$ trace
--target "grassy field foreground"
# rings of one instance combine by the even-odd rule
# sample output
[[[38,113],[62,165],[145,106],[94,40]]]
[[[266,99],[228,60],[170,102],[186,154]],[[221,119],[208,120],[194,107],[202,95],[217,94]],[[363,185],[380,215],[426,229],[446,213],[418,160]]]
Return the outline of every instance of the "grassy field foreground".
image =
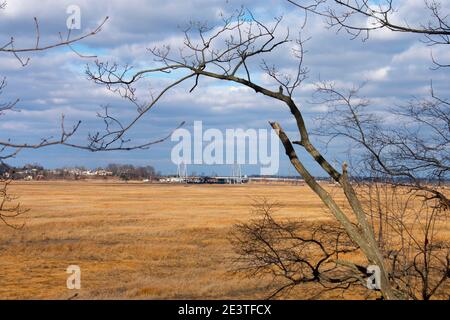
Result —
[[[234,185],[160,185],[88,182],[36,182],[32,183],[15,183],[10,190],[20,196],[20,203],[31,210],[27,215],[26,224],[23,230],[13,230],[0,224],[0,299],[24,299],[67,299],[76,293],[66,288],[66,268],[73,264],[81,266],[81,287],[78,298],[97,299],[111,298],[128,299],[155,299],[174,298],[178,299],[263,298],[267,295],[268,280],[249,280],[229,272],[233,253],[228,240],[231,227],[235,224],[252,218],[250,207],[255,197],[264,197],[281,202],[285,207],[276,216],[295,217],[312,220],[329,219],[321,203],[308,188],[303,186]],[[300,299],[301,292],[292,297]]]

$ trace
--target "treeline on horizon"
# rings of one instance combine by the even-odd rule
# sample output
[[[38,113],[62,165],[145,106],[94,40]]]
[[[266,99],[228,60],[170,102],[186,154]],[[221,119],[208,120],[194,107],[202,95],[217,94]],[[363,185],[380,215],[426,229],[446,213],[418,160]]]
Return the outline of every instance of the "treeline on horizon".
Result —
[[[165,175],[158,171],[151,165],[145,166],[137,166],[130,164],[117,164],[113,163],[109,164],[105,167],[98,167],[95,169],[88,169],[84,166],[66,167],[55,169],[48,169],[39,164],[27,164],[22,167],[18,167],[10,166],[4,163],[0,163],[0,179],[25,180],[75,180],[103,178],[103,179],[112,178],[118,178],[125,181],[132,180],[147,180],[152,181],[167,176],[175,176],[173,175]],[[373,183],[390,183],[381,177],[374,177],[354,176],[350,179],[356,182]],[[450,183],[450,180],[435,180],[424,177],[421,181],[429,184],[446,185]],[[291,178],[302,179],[298,176],[287,176],[283,175],[271,176],[263,176],[254,174],[247,177],[252,178]],[[394,183],[407,183],[411,182],[406,178],[400,177],[396,177],[389,182]],[[330,178],[317,176],[315,178],[320,181],[329,181]],[[205,177],[214,177],[218,174],[206,175],[202,173],[200,176]],[[192,172],[191,176],[198,176],[195,172]]]
[[[70,167],[66,167],[55,169],[48,169],[39,164],[27,164],[22,167],[15,167],[4,164],[0,164],[0,177],[16,180],[42,180],[63,179],[76,180],[88,178],[102,178],[115,177],[124,180],[141,180],[146,179],[151,180],[160,176],[161,176],[161,173],[156,171],[154,167],[150,165],[146,166],[136,166],[129,164],[109,164],[105,167],[98,167],[95,169],[89,169],[83,166]]]

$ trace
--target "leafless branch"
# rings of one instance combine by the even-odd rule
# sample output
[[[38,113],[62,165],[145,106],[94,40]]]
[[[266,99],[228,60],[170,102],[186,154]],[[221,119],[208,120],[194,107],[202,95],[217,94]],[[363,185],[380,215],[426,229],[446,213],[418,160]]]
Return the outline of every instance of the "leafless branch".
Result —
[[[396,6],[395,0],[385,0],[375,3],[369,0],[309,0],[305,1],[293,0],[286,0],[290,3],[303,10],[306,14],[311,13],[320,16],[324,18],[329,28],[334,28],[340,31],[344,31],[351,35],[352,39],[359,38],[366,40],[369,38],[371,32],[384,29],[394,32],[416,34],[424,36],[424,41],[430,46],[450,44],[450,25],[448,7],[443,8],[441,1],[433,0],[423,0],[423,16],[425,21],[418,21],[412,19],[412,17],[404,16],[409,13]],[[432,57],[436,67],[448,67],[448,64],[439,63]]]
[[[80,57],[97,57],[95,56],[86,56],[78,52],[72,45],[90,37],[92,37],[98,34],[109,18],[107,17],[94,29],[84,34],[74,38],[70,38],[70,29],[68,32],[67,37],[64,38],[60,32],[59,35],[60,41],[53,43],[45,45],[40,45],[41,38],[38,18],[34,18],[36,33],[36,45],[32,47],[17,47],[14,37],[11,37],[8,42],[0,46],[0,53],[11,54],[17,59],[22,66],[28,65],[30,58],[23,59],[20,55],[27,53],[32,53],[41,51],[45,51],[61,47],[67,46]]]
[[[3,223],[9,227],[16,229],[20,229],[24,227],[24,222],[20,224],[16,224],[17,218],[25,214],[30,210],[24,208],[17,202],[17,196],[12,195],[8,192],[8,188],[13,180],[9,179],[3,179],[3,177],[0,181],[1,186],[0,189],[0,219]]]
[[[256,217],[249,222],[236,225],[233,231],[231,240],[237,255],[235,262],[237,271],[252,277],[259,275],[269,275],[278,285],[268,298],[275,298],[291,290],[295,287],[309,283],[317,285],[322,293],[334,290],[346,290],[350,287],[364,285],[366,274],[365,268],[360,266],[356,267],[357,272],[340,261],[348,254],[357,252],[359,248],[353,244],[346,234],[345,230],[336,225],[328,224],[313,224],[302,221],[277,221],[273,216],[276,211],[280,209],[280,205],[264,198],[256,200],[251,213]]]

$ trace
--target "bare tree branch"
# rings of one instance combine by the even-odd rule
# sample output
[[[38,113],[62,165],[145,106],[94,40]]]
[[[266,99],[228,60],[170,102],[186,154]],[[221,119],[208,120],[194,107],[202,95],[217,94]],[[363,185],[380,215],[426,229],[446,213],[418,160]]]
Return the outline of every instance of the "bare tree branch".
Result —
[[[424,21],[417,21],[411,17],[405,16],[408,12],[404,11],[397,7],[395,0],[384,0],[376,3],[369,0],[308,0],[304,1],[296,0],[286,0],[290,3],[303,10],[306,14],[311,13],[320,16],[324,18],[329,28],[334,28],[340,31],[344,31],[351,35],[352,39],[361,38],[366,41],[369,37],[371,32],[384,29],[394,32],[416,34],[424,36],[424,42],[431,46],[450,44],[450,22],[449,18],[448,7],[443,7],[442,2],[437,0],[423,0],[423,13]],[[432,60],[437,68],[442,67],[447,67],[450,65],[437,62],[432,55]]]
[[[30,209],[24,209],[20,204],[16,202],[17,196],[12,195],[8,192],[8,188],[13,180],[7,178],[6,180],[2,178],[0,182],[2,186],[1,185],[0,192],[0,219],[3,223],[9,227],[16,229],[20,229],[24,227],[24,222],[17,224],[16,222],[17,218],[27,213]]]

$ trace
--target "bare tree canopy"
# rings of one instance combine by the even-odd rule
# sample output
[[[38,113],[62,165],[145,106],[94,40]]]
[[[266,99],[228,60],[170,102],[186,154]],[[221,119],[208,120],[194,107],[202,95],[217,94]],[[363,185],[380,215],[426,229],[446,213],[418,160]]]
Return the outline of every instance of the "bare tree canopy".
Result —
[[[306,70],[303,66],[303,41],[295,40],[296,46],[292,52],[298,63],[293,74],[284,74],[263,61],[261,62],[262,70],[271,78],[278,89],[274,90],[260,85],[253,81],[248,65],[250,60],[263,57],[276,49],[293,43],[288,32],[279,34],[280,19],[275,19],[272,25],[266,25],[257,20],[251,13],[242,10],[230,18],[223,19],[223,25],[218,28],[211,28],[203,24],[192,23],[185,31],[184,47],[174,52],[170,46],[148,49],[161,66],[132,73],[128,66],[121,68],[116,64],[98,62],[96,70],[89,69],[88,74],[92,80],[107,87],[128,99],[134,99],[135,85],[140,79],[161,73],[183,74],[152,97],[151,101],[144,105],[136,118],[124,127],[125,131],[132,127],[142,116],[154,107],[169,90],[186,81],[193,81],[191,92],[196,88],[203,78],[209,78],[238,83],[279,102],[288,107],[295,120],[301,140],[295,143],[303,148],[343,189],[358,223],[354,224],[349,217],[330,195],[314,178],[297,155],[292,143],[278,123],[271,123],[272,128],[276,131],[292,164],[308,185],[321,199],[355,244],[359,246],[370,263],[381,267],[382,294],[388,299],[394,299],[398,296],[389,281],[386,266],[365,213],[349,180],[346,165],[341,173],[329,163],[312,143],[301,110],[294,101],[293,94],[305,78]]]
[[[321,221],[316,223],[303,221],[299,218],[293,219],[274,218],[278,213],[283,211],[283,206],[264,198],[255,201],[252,211],[253,219],[249,222],[236,225],[232,233],[231,240],[237,255],[235,262],[236,271],[251,278],[260,277],[268,277],[272,279],[273,291],[266,297],[270,299],[289,295],[292,290],[303,288],[302,295],[307,299],[330,297],[352,298],[361,297],[368,299],[378,298],[378,293],[367,287],[368,272],[364,264],[360,249],[349,238],[345,230],[335,222]],[[358,193],[373,228],[377,234],[377,240],[387,265],[390,281],[403,298],[416,300],[447,299],[450,286],[448,279],[450,264],[450,244],[440,236],[440,229],[448,218],[444,211],[431,207],[429,202],[423,202],[420,198],[404,189],[397,188],[381,183],[366,183],[358,185]]]
[[[274,214],[282,209],[282,205],[263,198],[255,201],[252,211],[254,219],[249,222],[236,225],[232,234],[231,241],[238,255],[235,261],[237,271],[252,277],[270,275],[276,282],[274,291],[267,297],[271,299],[286,294],[297,286],[308,284],[318,284],[319,289],[312,292],[308,298],[317,297],[327,292],[334,291],[346,292],[352,286],[365,286],[366,271],[364,266],[347,263],[340,260],[347,255],[356,252],[359,248],[352,243],[344,229],[335,224],[302,222],[301,220],[280,221],[274,218]]]

